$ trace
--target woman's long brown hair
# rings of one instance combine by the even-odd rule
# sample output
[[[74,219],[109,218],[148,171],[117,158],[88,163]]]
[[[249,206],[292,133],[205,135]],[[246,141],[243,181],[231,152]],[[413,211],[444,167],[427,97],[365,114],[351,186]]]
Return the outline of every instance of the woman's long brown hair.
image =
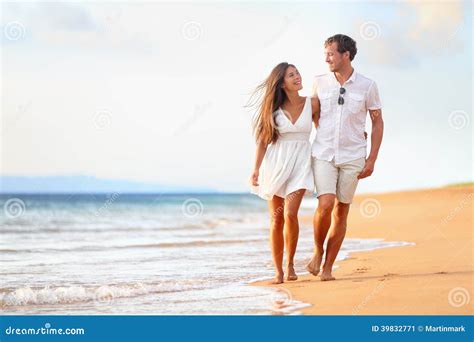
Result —
[[[286,98],[286,94],[282,87],[287,68],[294,65],[284,62],[274,67],[269,76],[256,88],[249,101],[251,106],[257,105],[257,109],[253,125],[253,132],[257,142],[262,142],[266,144],[275,143],[278,138],[278,132],[274,121],[273,114],[284,102]]]

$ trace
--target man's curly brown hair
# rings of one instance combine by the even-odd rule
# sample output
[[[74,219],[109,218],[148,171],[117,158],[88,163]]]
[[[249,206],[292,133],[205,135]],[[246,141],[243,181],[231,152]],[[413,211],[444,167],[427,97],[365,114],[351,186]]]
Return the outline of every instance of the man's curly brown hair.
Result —
[[[354,58],[357,52],[356,41],[354,40],[350,37],[346,35],[341,34],[337,34],[328,38],[327,38],[324,44],[325,47],[333,43],[337,43],[337,50],[339,53],[343,53],[347,51],[350,53],[350,60],[352,61]]]

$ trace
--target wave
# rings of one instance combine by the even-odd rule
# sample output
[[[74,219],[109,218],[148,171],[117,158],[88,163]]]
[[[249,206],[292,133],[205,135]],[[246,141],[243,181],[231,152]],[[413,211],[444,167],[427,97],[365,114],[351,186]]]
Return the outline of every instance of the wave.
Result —
[[[176,231],[185,231],[209,229],[224,228],[231,226],[235,229],[257,228],[264,227],[268,225],[266,216],[262,214],[248,217],[224,217],[208,218],[192,222],[185,221],[173,220],[175,222],[163,222],[133,221],[124,227],[123,222],[120,218],[112,221],[85,223],[75,222],[74,220],[66,221],[61,225],[46,221],[27,221],[21,222],[17,221],[13,222],[5,222],[1,234],[39,234],[52,233],[56,234],[61,233],[104,233],[117,232],[121,233],[134,232],[167,231],[171,232]]]
[[[160,226],[146,227],[112,227],[108,226],[103,228],[92,227],[88,226],[74,227],[49,227],[31,226],[33,225],[22,227],[2,229],[2,234],[15,234],[24,233],[30,235],[30,234],[61,233],[67,234],[72,233],[118,233],[139,232],[162,231],[180,231],[201,230],[207,228],[205,225],[193,225],[169,227],[165,226],[161,227]]]
[[[17,253],[32,253],[55,252],[79,252],[84,251],[88,252],[93,251],[105,251],[121,249],[159,248],[174,248],[178,247],[182,248],[191,247],[197,247],[217,245],[227,245],[247,243],[262,242],[263,237],[256,238],[238,239],[205,240],[198,240],[178,242],[180,241],[146,244],[137,244],[109,246],[105,245],[89,246],[78,246],[71,248],[63,247],[65,248],[46,248],[14,249],[0,249],[0,253],[10,254]]]
[[[164,282],[157,284],[145,284],[139,282],[132,284],[111,285],[93,286],[71,286],[53,287],[47,286],[43,288],[38,288],[24,287],[13,290],[4,289],[0,290],[0,307],[36,305],[67,304],[83,302],[90,302],[96,305],[112,305],[115,300],[121,298],[135,297],[149,294],[158,293],[180,292],[192,290],[201,290],[207,288],[202,285],[181,283],[177,282]]]

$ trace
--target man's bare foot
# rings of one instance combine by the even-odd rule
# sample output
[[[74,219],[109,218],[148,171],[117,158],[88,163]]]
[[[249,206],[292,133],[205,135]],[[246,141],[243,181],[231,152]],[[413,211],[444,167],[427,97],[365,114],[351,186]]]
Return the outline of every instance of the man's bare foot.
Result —
[[[294,281],[298,279],[298,277],[295,272],[293,264],[289,264],[287,267],[287,275],[286,280],[290,281]]]
[[[272,279],[271,284],[280,284],[284,282],[284,274],[282,273],[277,273],[273,280]]]
[[[331,271],[329,271],[323,270],[323,271],[320,276],[321,281],[331,281],[337,279],[332,275]]]
[[[320,252],[316,253],[308,264],[307,263],[306,269],[309,273],[315,276],[317,276],[318,275],[320,271],[320,267],[322,262],[323,253],[318,253]]]

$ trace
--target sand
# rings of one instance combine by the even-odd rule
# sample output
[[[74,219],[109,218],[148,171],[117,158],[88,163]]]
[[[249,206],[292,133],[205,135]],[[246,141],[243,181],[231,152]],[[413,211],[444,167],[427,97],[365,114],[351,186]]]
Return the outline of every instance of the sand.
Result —
[[[382,238],[387,241],[403,241],[416,243],[412,246],[393,247],[365,252],[352,253],[348,259],[337,263],[340,267],[334,271],[335,281],[321,282],[318,277],[307,275],[300,276],[299,280],[278,285],[269,285],[267,281],[254,283],[258,286],[282,287],[290,292],[292,298],[313,305],[300,311],[304,314],[313,315],[460,315],[473,314],[473,207],[474,185],[381,194],[366,194],[355,197],[349,216],[347,237],[360,238]],[[311,217],[301,217],[301,234],[311,234]],[[309,260],[310,256],[296,253],[296,258]]]

